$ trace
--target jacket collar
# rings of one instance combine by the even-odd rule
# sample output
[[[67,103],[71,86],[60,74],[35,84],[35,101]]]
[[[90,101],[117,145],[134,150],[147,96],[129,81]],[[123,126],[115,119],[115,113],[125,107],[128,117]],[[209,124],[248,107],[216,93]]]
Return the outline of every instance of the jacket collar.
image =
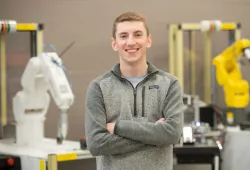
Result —
[[[147,61],[148,66],[148,70],[147,74],[149,75],[158,71],[158,70],[152,63],[148,62]],[[121,63],[116,63],[118,64],[115,64],[112,70],[113,73],[118,76],[121,77],[120,64]]]

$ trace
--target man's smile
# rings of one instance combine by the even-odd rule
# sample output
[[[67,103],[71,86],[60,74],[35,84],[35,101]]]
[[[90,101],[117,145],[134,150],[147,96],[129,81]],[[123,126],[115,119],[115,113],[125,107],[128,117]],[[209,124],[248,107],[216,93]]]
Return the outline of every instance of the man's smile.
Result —
[[[141,48],[134,48],[132,49],[125,49],[125,51],[129,53],[133,53],[139,50]]]

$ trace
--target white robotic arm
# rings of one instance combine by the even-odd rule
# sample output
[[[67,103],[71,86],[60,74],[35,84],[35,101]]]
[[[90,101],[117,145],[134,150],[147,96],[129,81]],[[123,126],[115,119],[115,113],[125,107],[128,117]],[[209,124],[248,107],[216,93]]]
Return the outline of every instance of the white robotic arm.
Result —
[[[16,122],[16,143],[23,145],[35,145],[43,141],[44,135],[44,123],[46,115],[50,101],[49,93],[50,93],[61,113],[59,123],[58,136],[57,138],[60,143],[66,138],[67,134],[67,114],[66,112],[74,102],[74,96],[65,74],[63,70],[62,62],[56,53],[43,53],[36,57],[32,57],[29,61],[26,67],[21,80],[21,84],[23,89],[17,93],[13,99],[13,107],[14,115]]]
[[[41,62],[41,68],[44,74],[46,83],[48,83],[48,89],[52,96],[57,106],[62,110],[67,110],[73,103],[74,97],[70,86],[63,70],[62,60],[60,59],[56,53],[44,53],[40,56],[38,56]]]

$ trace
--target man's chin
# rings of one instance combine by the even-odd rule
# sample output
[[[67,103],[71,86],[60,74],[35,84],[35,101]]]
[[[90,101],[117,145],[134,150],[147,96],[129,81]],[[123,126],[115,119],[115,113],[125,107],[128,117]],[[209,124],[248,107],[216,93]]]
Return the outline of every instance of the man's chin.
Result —
[[[124,61],[126,62],[126,63],[130,65],[134,65],[139,63],[141,61],[138,59],[129,59]]]
[[[142,61],[142,57],[138,56],[125,56],[127,57],[122,57],[120,58],[122,62],[126,63],[130,65],[133,65],[138,63]]]

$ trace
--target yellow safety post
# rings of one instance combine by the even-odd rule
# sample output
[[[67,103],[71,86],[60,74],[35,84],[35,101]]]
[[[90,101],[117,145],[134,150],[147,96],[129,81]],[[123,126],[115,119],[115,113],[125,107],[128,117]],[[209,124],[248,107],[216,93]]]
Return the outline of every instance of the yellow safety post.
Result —
[[[176,72],[178,74],[176,74],[179,79],[181,86],[182,92],[184,92],[184,79],[183,72],[184,74],[183,69],[184,69],[183,58],[183,40],[182,35],[183,37],[183,32],[179,27],[176,31],[176,60],[177,58],[176,65],[176,69],[177,67]]]
[[[40,170],[47,170],[46,165],[46,164],[45,160],[40,160]]]
[[[37,32],[37,55],[41,54],[43,51],[43,31],[39,30]]]
[[[0,35],[1,39],[1,125],[2,127],[6,125],[7,123],[7,95],[6,84],[7,86],[6,77],[6,60],[5,43],[5,35]]]
[[[174,26],[170,25],[169,30],[169,70],[170,74],[175,75],[175,73],[174,68],[175,70],[174,61],[175,52],[174,54],[175,51],[174,46],[175,41],[174,43]]]
[[[48,170],[57,170],[58,164],[57,159],[57,155],[55,154],[49,154],[48,157]]]
[[[196,32],[192,31],[190,33],[191,35],[190,36],[191,40],[190,49],[191,67],[191,94],[195,95],[196,93],[196,62],[195,47],[195,33]]]
[[[235,41],[239,40],[241,37],[241,26],[242,25],[238,24],[236,29],[235,30]]]
[[[178,50],[177,52],[178,48],[177,49],[178,45],[178,41],[177,30],[178,30],[177,25],[173,25],[173,52],[174,50],[173,59],[173,65],[174,75],[177,76],[178,76]]]
[[[208,32],[204,32],[204,69],[205,67],[204,72],[204,99],[205,103],[211,103],[211,93],[212,89],[211,86],[212,78],[211,74],[212,64],[212,55],[211,36],[211,32],[207,31]]]
[[[48,169],[46,170],[58,170],[58,162],[62,162],[67,161],[77,160],[78,158],[78,156],[76,152],[71,152],[73,153],[57,154],[49,154],[48,157],[47,163],[48,163],[47,165]],[[40,166],[41,167],[41,163],[40,161]],[[40,169],[40,170],[44,170],[42,169],[40,168]]]

